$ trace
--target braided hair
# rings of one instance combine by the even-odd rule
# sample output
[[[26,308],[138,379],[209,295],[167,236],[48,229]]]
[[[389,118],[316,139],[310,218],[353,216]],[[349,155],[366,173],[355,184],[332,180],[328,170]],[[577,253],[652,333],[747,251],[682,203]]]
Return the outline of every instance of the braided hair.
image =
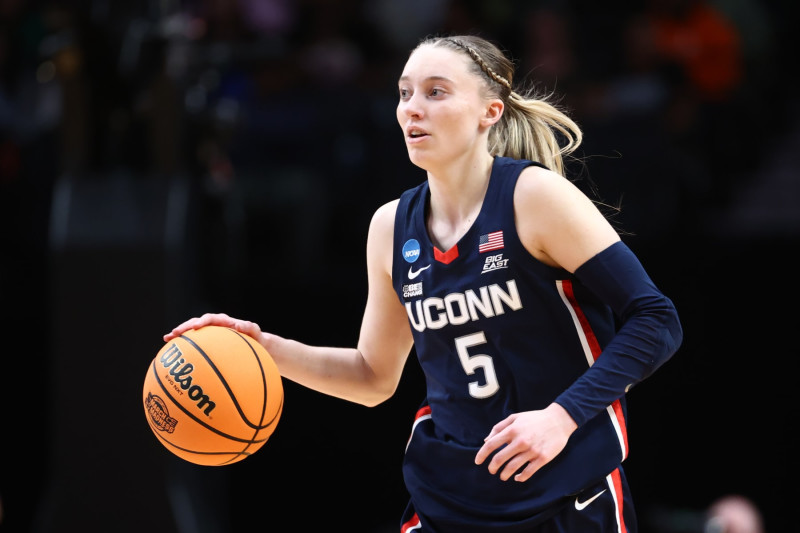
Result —
[[[445,46],[471,57],[475,73],[484,79],[489,95],[503,100],[505,109],[500,121],[493,126],[489,136],[489,151],[493,155],[536,161],[565,176],[564,157],[574,152],[582,141],[582,132],[579,126],[545,96],[538,95],[532,90],[527,90],[520,94],[513,90],[514,65],[499,48],[487,40],[477,36],[461,35],[446,37],[431,37],[420,42],[418,46]]]

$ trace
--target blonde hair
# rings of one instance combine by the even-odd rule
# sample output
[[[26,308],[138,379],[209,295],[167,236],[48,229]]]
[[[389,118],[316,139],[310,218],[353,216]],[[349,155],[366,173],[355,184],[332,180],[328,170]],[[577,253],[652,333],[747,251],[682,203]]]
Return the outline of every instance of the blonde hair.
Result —
[[[513,90],[514,65],[496,45],[480,37],[465,35],[445,37],[433,37],[421,41],[417,48],[427,45],[448,47],[465,54],[472,59],[475,73],[484,78],[489,95],[501,99],[506,107],[499,122],[494,125],[489,135],[489,150],[492,155],[505,156],[517,159],[527,159],[541,163],[561,175],[565,176],[564,158],[575,151],[582,142],[582,131],[577,124],[551,101],[551,96],[539,96],[531,88],[519,94]]]

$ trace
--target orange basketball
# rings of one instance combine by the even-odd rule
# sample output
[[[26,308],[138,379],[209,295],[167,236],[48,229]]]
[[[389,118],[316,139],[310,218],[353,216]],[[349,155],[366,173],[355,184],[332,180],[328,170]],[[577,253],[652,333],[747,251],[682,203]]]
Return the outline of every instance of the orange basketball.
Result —
[[[250,337],[226,327],[209,326],[196,330],[191,330],[165,344],[156,355],[147,371],[143,389],[144,410],[148,424],[158,439],[168,450],[185,460],[200,465],[217,466],[231,464],[245,459],[260,449],[273,433],[282,413],[284,395],[282,381],[276,365],[264,347]]]

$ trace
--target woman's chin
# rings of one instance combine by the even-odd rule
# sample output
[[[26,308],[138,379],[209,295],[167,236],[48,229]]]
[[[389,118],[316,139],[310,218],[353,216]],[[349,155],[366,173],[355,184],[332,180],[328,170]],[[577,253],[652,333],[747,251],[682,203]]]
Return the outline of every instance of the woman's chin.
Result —
[[[429,163],[428,159],[417,152],[417,151],[410,149],[408,154],[410,162],[416,166],[424,170],[427,170],[426,163]]]

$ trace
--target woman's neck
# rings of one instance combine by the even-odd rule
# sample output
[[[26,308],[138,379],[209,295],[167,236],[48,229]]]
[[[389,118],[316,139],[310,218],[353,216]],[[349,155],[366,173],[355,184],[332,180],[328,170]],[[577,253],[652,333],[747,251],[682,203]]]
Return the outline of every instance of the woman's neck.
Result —
[[[471,226],[479,213],[487,190],[494,158],[487,153],[476,161],[471,160],[462,164],[452,164],[442,171],[436,173],[428,171],[428,180],[430,192],[430,206],[427,218],[428,231],[433,242],[443,251],[450,249],[466,232]]]

